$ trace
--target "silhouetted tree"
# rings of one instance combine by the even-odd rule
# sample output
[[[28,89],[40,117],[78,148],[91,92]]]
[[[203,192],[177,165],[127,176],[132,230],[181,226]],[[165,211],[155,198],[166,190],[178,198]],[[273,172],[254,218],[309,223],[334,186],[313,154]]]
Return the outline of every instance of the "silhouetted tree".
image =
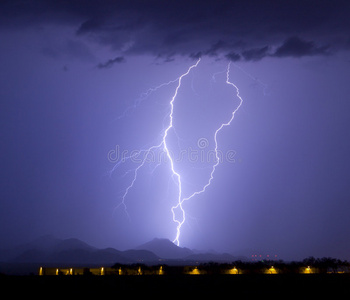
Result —
[[[313,257],[311,256],[307,258],[302,261],[303,264],[309,266],[313,266],[314,268],[316,261],[317,260]]]

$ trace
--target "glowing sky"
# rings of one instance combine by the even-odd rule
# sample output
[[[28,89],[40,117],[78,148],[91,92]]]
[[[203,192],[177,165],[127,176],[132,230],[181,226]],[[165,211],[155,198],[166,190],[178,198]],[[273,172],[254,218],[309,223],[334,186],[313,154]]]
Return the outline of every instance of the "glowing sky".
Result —
[[[208,182],[213,161],[189,158],[189,152],[203,149],[202,155],[213,150],[215,130],[230,118],[232,111],[239,103],[234,90],[226,82],[226,67],[231,60],[230,79],[239,89],[244,102],[230,126],[223,129],[218,136],[219,147],[223,154],[231,153],[233,159],[219,164],[210,188],[186,204],[186,221],[181,232],[181,245],[191,248],[210,249],[246,255],[255,251],[278,254],[282,258],[303,258],[307,256],[330,256],[349,259],[350,247],[350,157],[349,115],[350,103],[350,5],[347,1],[190,1],[77,1],[0,1],[0,96],[1,100],[0,237],[4,247],[33,239],[43,234],[53,234],[59,237],[76,237],[98,247],[130,248],[156,237],[175,238],[176,225],[172,220],[171,207],[176,204],[176,187],[169,171],[169,163],[149,162],[140,170],[138,180],[126,199],[128,216],[119,204],[132,179],[137,162],[129,160],[112,170],[118,161],[117,152],[131,153],[160,143],[168,120],[169,104],[177,85],[176,81],[153,91],[148,90],[176,79],[201,57],[201,63],[184,78],[174,106],[174,132],[169,133],[169,145],[176,155],[182,150],[187,154],[176,165],[183,179],[184,195],[190,195]],[[200,138],[207,142],[203,148],[198,147]]]

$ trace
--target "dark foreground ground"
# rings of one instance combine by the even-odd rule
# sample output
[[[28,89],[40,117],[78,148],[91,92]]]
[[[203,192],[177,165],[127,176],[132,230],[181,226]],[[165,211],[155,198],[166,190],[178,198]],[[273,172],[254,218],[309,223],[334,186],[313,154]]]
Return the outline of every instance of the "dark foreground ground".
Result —
[[[134,298],[139,296],[157,298],[182,296],[188,299],[188,296],[205,296],[209,297],[213,296],[217,299],[225,298],[248,299],[264,296],[274,299],[295,296],[302,299],[314,299],[318,297],[336,299],[350,299],[350,274],[296,274],[294,275],[212,275],[144,276],[4,276],[0,276],[0,285],[3,296],[8,290],[12,297],[25,294],[27,297],[32,295],[40,299],[64,296],[70,298],[74,296],[81,297],[97,295],[100,299],[104,297],[123,298],[129,297]]]

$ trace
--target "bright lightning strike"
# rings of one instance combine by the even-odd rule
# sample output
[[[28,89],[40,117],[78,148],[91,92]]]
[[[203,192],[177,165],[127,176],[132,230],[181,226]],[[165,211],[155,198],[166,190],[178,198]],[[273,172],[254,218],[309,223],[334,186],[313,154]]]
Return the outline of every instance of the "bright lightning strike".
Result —
[[[149,94],[163,86],[178,81],[178,84],[175,90],[175,92],[169,104],[170,104],[169,125],[165,130],[160,144],[152,146],[142,152],[146,152],[141,163],[134,171],[134,175],[132,180],[130,184],[126,189],[122,197],[122,201],[117,207],[117,208],[122,205],[127,216],[130,219],[125,202],[125,200],[130,190],[134,185],[137,179],[138,172],[144,165],[147,159],[151,152],[157,149],[161,149],[165,152],[168,159],[169,159],[173,178],[175,178],[179,190],[178,195],[178,199],[177,203],[181,203],[182,194],[182,190],[181,177],[179,173],[175,171],[174,165],[174,161],[172,157],[168,148],[167,141],[167,137],[169,132],[173,127],[173,120],[174,102],[176,98],[179,89],[180,89],[183,77],[189,74],[192,69],[196,67],[200,63],[200,58],[196,63],[188,68],[187,72],[183,74],[175,80],[169,81],[168,83],[164,83],[156,88],[150,89],[145,93],[145,97]],[[114,171],[119,164],[119,163],[111,170]]]
[[[133,178],[123,195],[120,204],[116,207],[123,206],[126,214],[129,217],[125,201],[129,192],[133,187],[137,179],[139,170],[144,166],[151,152],[157,150],[164,151],[170,163],[170,167],[173,179],[178,189],[176,205],[171,208],[172,216],[173,221],[177,224],[176,231],[176,236],[173,242],[179,246],[180,242],[181,227],[185,223],[186,217],[185,211],[183,208],[183,202],[189,200],[196,196],[205,192],[213,180],[215,171],[220,162],[218,151],[218,144],[217,137],[220,131],[225,127],[231,125],[236,113],[244,102],[239,93],[239,88],[229,80],[231,63],[227,64],[226,75],[226,83],[234,88],[239,101],[238,106],[232,111],[231,118],[226,122],[221,124],[214,134],[215,149],[214,147],[215,155],[215,162],[212,168],[208,182],[204,185],[202,189],[193,193],[187,197],[183,197],[182,192],[182,185],[181,176],[174,164],[174,160],[168,147],[167,139],[170,130],[174,130],[173,123],[173,119],[174,105],[177,95],[182,83],[182,79],[190,73],[192,69],[197,67],[201,59],[199,59],[196,63],[189,67],[186,72],[176,79],[163,84],[155,88],[149,90],[143,94],[138,102],[143,101],[149,94],[166,85],[177,82],[178,83],[173,96],[169,103],[170,107],[169,120],[168,126],[164,130],[160,143],[152,146],[147,149],[141,150],[140,153],[145,153],[142,160],[138,167],[133,170]],[[113,172],[122,162],[118,162],[111,171]],[[134,102],[134,106],[127,109],[128,110],[134,108],[138,104]],[[128,159],[134,158],[132,156],[125,158]],[[124,111],[123,117],[126,113]]]
[[[214,135],[215,149],[214,147],[216,161],[212,168],[208,182],[202,189],[193,193],[189,196],[184,198],[179,198],[177,205],[172,207],[173,221],[177,223],[177,232],[176,237],[173,242],[179,246],[180,241],[179,241],[181,230],[181,228],[185,221],[185,212],[182,206],[183,202],[191,199],[197,195],[204,193],[207,188],[211,183],[214,177],[214,173],[220,161],[218,153],[218,147],[217,136],[220,131],[225,127],[230,125],[234,118],[236,113],[242,105],[243,100],[239,94],[239,90],[237,86],[233,83],[229,81],[231,62],[227,65],[226,76],[226,84],[230,85],[236,89],[236,95],[239,99],[239,104],[233,111],[231,117],[228,122],[222,123],[220,127],[215,131]],[[175,209],[179,208],[182,213],[182,220],[178,220],[175,216]]]

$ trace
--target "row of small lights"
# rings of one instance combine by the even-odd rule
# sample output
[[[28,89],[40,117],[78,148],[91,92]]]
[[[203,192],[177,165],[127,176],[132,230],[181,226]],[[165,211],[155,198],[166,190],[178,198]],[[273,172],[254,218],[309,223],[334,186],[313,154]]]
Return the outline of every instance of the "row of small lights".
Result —
[[[267,271],[268,271],[267,274],[276,274],[279,272],[273,267],[275,266],[271,266]],[[235,267],[228,271],[228,274],[239,274],[239,272],[237,268]],[[200,272],[196,266],[189,274],[194,275],[200,274]],[[307,266],[304,270],[303,274],[308,274],[312,273],[310,266]]]
[[[200,270],[196,266],[193,270],[188,273],[188,274],[193,275],[198,275],[200,274]],[[228,274],[239,274],[238,268],[234,267],[228,271]],[[268,270],[268,274],[277,274],[277,272],[273,265]],[[73,268],[69,268],[66,272],[66,275],[73,275]],[[304,273],[312,273],[311,269],[308,265],[303,272]],[[163,275],[164,273],[163,268],[164,267],[160,266],[159,271],[159,275]],[[105,275],[105,271],[103,266],[100,270],[100,275]],[[43,267],[40,267],[39,271],[39,275],[43,275]],[[143,270],[139,266],[138,270],[138,274],[141,275]],[[117,274],[122,275],[122,270],[120,267]],[[56,275],[59,275],[59,269],[56,269]]]

